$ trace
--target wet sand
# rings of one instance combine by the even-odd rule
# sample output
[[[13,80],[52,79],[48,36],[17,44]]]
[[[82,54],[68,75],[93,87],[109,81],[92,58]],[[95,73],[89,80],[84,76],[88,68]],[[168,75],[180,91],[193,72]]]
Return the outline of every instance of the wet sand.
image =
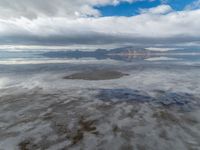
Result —
[[[120,78],[124,76],[125,76],[129,75],[118,71],[110,70],[91,70],[89,71],[85,71],[72,74],[68,76],[65,76],[64,79],[80,80],[107,80],[116,79]]]

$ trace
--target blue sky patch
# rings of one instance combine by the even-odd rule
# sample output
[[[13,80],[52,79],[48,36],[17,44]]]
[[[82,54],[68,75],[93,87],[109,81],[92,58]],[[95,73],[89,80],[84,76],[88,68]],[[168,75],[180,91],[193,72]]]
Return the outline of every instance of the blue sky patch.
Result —
[[[178,11],[182,10],[188,5],[194,2],[195,1],[197,0],[168,0],[168,1],[167,5],[168,3],[173,9]]]
[[[96,9],[97,9],[101,12],[102,16],[133,16],[139,14],[141,8],[142,9],[146,9],[156,7],[164,3],[160,1],[162,0],[156,0],[151,2],[149,1],[140,1],[132,3],[124,2],[120,3],[120,4],[115,6],[111,5],[100,7],[96,7]],[[163,4],[167,4],[171,6],[174,10],[178,11],[182,10],[188,5],[197,0],[165,0],[167,1]]]

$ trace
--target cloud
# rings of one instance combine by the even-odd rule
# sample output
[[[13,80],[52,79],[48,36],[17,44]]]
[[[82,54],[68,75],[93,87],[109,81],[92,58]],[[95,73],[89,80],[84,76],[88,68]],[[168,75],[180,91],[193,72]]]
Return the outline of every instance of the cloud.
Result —
[[[141,9],[140,12],[143,13],[159,14],[166,14],[173,11],[173,9],[168,5],[160,5],[160,6],[148,9]]]
[[[75,0],[71,1],[63,0],[37,0],[33,1],[27,0],[21,0],[17,2],[13,0],[0,0],[0,20],[0,44],[3,45],[69,45],[84,44],[88,45],[115,44],[136,44],[145,45],[165,44],[163,45],[180,44],[199,43],[200,39],[200,32],[199,28],[200,24],[199,15],[200,17],[200,9],[192,10],[187,10],[176,12],[168,5],[161,5],[157,7],[143,10],[141,14],[130,17],[98,17],[102,14],[98,10],[94,9],[93,6],[102,5],[115,5],[124,1],[132,3],[136,0],[84,0]]]
[[[194,2],[190,4],[185,7],[185,10],[190,10],[199,9],[200,7],[200,0],[198,0],[194,1]]]
[[[38,17],[75,17],[92,16],[97,17],[101,15],[99,11],[92,6],[116,5],[117,5],[122,2],[127,2],[131,3],[137,1],[146,1],[144,0],[18,0],[20,1],[12,0],[0,0],[0,18],[8,18],[25,17],[30,19],[34,19]]]

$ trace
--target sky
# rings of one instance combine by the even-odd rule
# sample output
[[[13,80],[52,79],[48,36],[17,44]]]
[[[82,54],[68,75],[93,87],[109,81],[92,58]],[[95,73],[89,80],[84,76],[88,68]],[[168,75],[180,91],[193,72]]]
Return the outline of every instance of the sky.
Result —
[[[63,46],[86,45],[132,45],[163,46],[167,47],[172,46],[200,46],[200,0],[72,0],[22,0],[18,1],[14,0],[0,0],[0,48],[6,45],[19,46],[25,45],[28,46]]]

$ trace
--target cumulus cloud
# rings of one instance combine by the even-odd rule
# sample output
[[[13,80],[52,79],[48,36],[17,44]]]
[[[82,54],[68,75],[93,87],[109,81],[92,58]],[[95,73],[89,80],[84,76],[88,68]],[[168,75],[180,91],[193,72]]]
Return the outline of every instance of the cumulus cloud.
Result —
[[[74,17],[93,16],[95,17],[100,16],[100,12],[92,6],[116,5],[122,2],[127,2],[131,3],[137,1],[146,1],[144,0],[18,0],[20,1],[14,0],[0,0],[0,18],[7,18],[24,17],[32,19],[39,17],[45,17],[43,16],[54,17]]]
[[[159,6],[154,8],[146,9],[141,9],[140,12],[143,13],[159,14],[166,14],[173,11],[173,9],[168,5],[161,5]]]
[[[98,17],[102,14],[92,6],[105,5],[116,5],[124,1],[132,3],[136,0],[75,0],[71,1],[63,0],[33,0],[35,1],[27,0],[21,0],[17,2],[13,0],[0,0],[0,19],[0,45],[6,45],[10,44],[17,45],[63,45],[86,44],[122,44],[126,43],[143,44],[162,44],[199,43],[200,39],[200,32],[199,28],[200,24],[199,15],[200,17],[200,9],[192,10],[186,10],[177,12],[173,11],[171,7],[167,5],[163,5],[153,8],[142,10],[141,14],[130,17]],[[56,5],[53,5],[53,1]]]

